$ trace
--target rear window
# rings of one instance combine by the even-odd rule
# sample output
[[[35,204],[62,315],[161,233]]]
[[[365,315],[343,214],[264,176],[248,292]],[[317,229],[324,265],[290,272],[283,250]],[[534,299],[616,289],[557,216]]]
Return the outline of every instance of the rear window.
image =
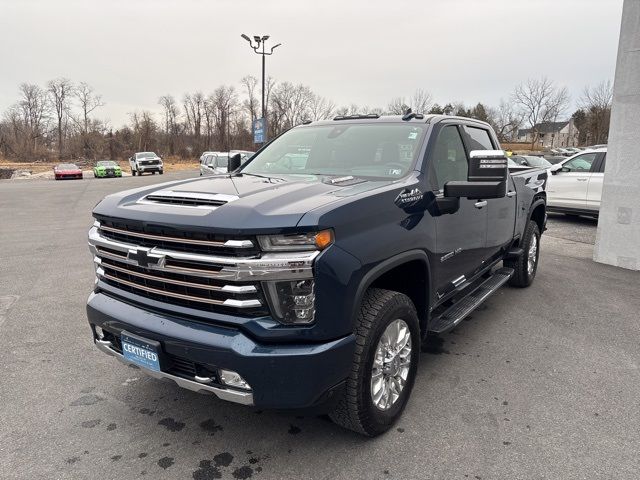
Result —
[[[466,126],[465,131],[467,132],[468,136],[469,147],[471,151],[476,150],[493,150],[494,148],[487,130],[479,128]]]

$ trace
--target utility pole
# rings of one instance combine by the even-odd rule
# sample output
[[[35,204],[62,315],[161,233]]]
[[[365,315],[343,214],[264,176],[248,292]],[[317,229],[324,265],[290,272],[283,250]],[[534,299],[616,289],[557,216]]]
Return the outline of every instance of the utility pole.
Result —
[[[263,125],[266,125],[267,114],[265,98],[266,69],[265,60],[267,55],[272,55],[275,49],[281,45],[281,43],[274,45],[267,53],[266,48],[266,41],[270,38],[269,35],[257,36],[253,36],[253,42],[246,34],[241,34],[241,37],[247,41],[255,53],[262,56],[262,75],[261,106],[261,110]],[[261,144],[267,141],[267,130],[265,126]]]

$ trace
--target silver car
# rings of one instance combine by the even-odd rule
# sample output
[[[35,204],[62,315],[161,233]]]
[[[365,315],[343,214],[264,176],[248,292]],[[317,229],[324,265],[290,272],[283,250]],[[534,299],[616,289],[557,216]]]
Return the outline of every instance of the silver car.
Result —
[[[224,153],[217,152],[215,153],[210,153],[206,154],[201,158],[200,169],[200,176],[205,175],[222,174],[227,173],[228,169],[228,162],[229,158],[228,154]]]

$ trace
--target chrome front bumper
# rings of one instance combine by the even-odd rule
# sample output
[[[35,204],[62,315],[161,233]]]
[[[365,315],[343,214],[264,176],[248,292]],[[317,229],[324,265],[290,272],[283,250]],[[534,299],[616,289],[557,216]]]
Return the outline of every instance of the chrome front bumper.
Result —
[[[250,406],[254,405],[253,398],[252,392],[245,392],[221,388],[207,385],[176,376],[160,371],[154,371],[143,368],[125,359],[125,357],[111,348],[111,342],[103,340],[96,340],[95,344],[98,349],[107,354],[115,357],[124,364],[136,366],[146,374],[155,378],[163,380],[171,380],[181,387],[198,393],[213,394],[223,400]]]

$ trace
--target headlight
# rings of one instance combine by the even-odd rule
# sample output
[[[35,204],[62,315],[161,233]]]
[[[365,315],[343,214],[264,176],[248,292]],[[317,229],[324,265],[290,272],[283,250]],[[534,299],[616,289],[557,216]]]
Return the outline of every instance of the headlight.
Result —
[[[261,247],[265,251],[294,251],[324,249],[333,243],[333,232],[330,230],[322,230],[324,231],[301,234],[279,235],[266,235],[258,236],[258,241]]]
[[[273,315],[282,323],[292,325],[308,324],[314,321],[315,309],[315,295],[314,293],[315,283],[313,279],[306,279],[304,280],[270,282],[266,282],[266,290],[269,297]]]

